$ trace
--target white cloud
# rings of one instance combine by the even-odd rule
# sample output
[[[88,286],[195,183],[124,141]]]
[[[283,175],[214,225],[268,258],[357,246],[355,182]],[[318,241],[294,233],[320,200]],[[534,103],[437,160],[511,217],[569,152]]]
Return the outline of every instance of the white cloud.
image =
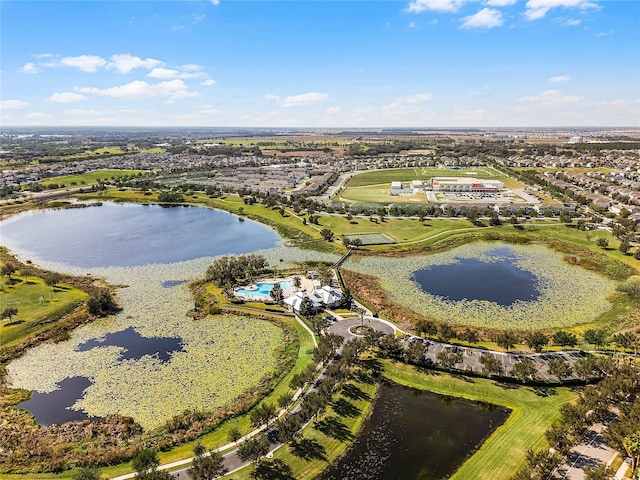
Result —
[[[102,89],[93,87],[88,87],[76,88],[76,91],[85,94],[117,98],[136,99],[154,98],[155,97],[165,98],[171,102],[183,98],[200,96],[197,92],[190,91],[185,83],[179,79],[175,79],[154,84],[150,84],[143,81],[134,81],[124,85]]]
[[[205,19],[207,15],[203,14],[193,14],[192,17],[194,21],[194,23],[198,23]]]
[[[329,95],[325,93],[315,92],[306,93],[297,95],[289,96],[282,98],[280,96],[272,94],[265,94],[264,98],[268,100],[277,102],[282,107],[286,108],[310,105],[326,101],[329,99]]]
[[[408,5],[406,9],[408,12],[417,13],[428,10],[456,12],[467,0],[412,0]]]
[[[179,67],[178,68],[182,71],[187,71],[191,72],[198,71],[202,70],[202,67],[200,65],[192,64],[186,64]]]
[[[520,97],[518,105],[513,107],[512,111],[520,116],[511,119],[510,124],[570,126],[580,125],[591,126],[621,125],[638,126],[638,109],[640,105],[640,100],[634,99],[616,99],[602,100],[567,94],[558,90],[547,90],[535,95]]]
[[[429,93],[420,93],[394,99],[391,103],[369,109],[360,109],[355,112],[358,117],[357,123],[361,123],[367,119],[379,119],[378,121],[388,125],[407,126],[425,124],[432,120],[434,114],[425,109],[425,105],[433,96]]]
[[[205,74],[201,72],[194,71],[188,72],[181,71],[176,69],[170,69],[160,67],[154,68],[146,75],[151,78],[166,79],[180,79],[199,78],[205,76]]]
[[[415,21],[414,23],[413,21],[408,24],[408,28],[412,29],[416,27]]]
[[[581,20],[577,19],[570,19],[566,21],[565,20],[564,25],[571,26],[578,26],[581,24]]]
[[[598,4],[593,3],[588,0],[527,0],[525,15],[528,20],[535,20],[543,18],[551,9],[560,7],[567,8],[578,8],[582,9],[593,8],[600,8]]]
[[[77,68],[85,72],[92,73],[96,72],[99,67],[103,67],[107,64],[106,60],[98,56],[92,55],[80,55],[82,56],[70,57],[64,57],[60,60],[60,64],[66,66]]]
[[[338,114],[341,113],[342,109],[338,106],[334,106],[327,108],[326,113],[332,115]]]
[[[26,107],[31,104],[30,103],[25,101],[15,99],[12,99],[8,100],[4,100],[0,101],[0,109],[4,110],[17,109],[21,109]]]
[[[51,115],[39,112],[35,112],[26,115],[26,118],[32,120],[48,120],[54,117],[51,116]]]
[[[485,5],[496,7],[503,7],[510,6],[515,4],[517,0],[488,0]]]
[[[208,79],[200,83],[200,85],[207,86],[214,86],[217,82],[213,79]]]
[[[528,103],[534,103],[541,106],[576,104],[585,100],[584,97],[573,95],[567,95],[559,90],[553,89],[549,89],[537,95],[525,96],[518,99],[519,102]]]
[[[215,6],[218,6],[220,4],[220,0],[210,0],[211,4]]]
[[[310,105],[317,103],[326,101],[329,99],[329,95],[325,93],[315,92],[306,93],[292,96],[285,97],[281,102],[281,106],[286,108],[293,107],[301,106]]]
[[[614,32],[610,31],[606,32],[602,31],[604,32],[598,32],[600,33],[596,34],[596,37],[605,37],[610,35]]]
[[[50,53],[44,53],[40,54],[34,54],[33,57],[36,58],[40,59],[45,58],[50,58],[54,57],[54,55]]]
[[[22,73],[34,74],[38,72],[38,70],[35,64],[31,62],[27,62],[23,67],[19,69],[19,72]]]
[[[87,98],[80,94],[72,92],[61,92],[57,93],[53,93],[47,100],[48,101],[59,103],[69,103],[86,100]]]
[[[475,14],[463,18],[463,22],[460,28],[464,29],[479,28],[484,28],[488,29],[501,26],[503,25],[504,21],[503,17],[500,11],[494,9],[484,8]]]
[[[421,104],[431,100],[433,94],[429,93],[419,93],[421,94],[416,94],[395,99],[390,105],[391,106],[408,105],[412,105]]]
[[[110,57],[110,62],[107,66],[107,68],[116,70],[121,73],[128,73],[135,69],[140,68],[150,69],[164,65],[164,62],[151,58],[142,59],[141,57],[133,56],[129,53],[124,54],[115,54]]]
[[[555,76],[548,79],[549,82],[560,83],[566,82],[572,79],[571,78],[569,75],[558,75],[560,76]]]

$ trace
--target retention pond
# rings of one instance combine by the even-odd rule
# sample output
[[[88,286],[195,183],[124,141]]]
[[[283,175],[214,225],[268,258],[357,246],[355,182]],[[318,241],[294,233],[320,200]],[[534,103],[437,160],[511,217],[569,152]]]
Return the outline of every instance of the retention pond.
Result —
[[[354,443],[347,453],[320,476],[319,480],[377,480],[382,479],[405,480],[435,480],[449,477],[509,416],[511,410],[489,404],[427,392],[407,387],[388,381],[383,381],[379,387],[372,413],[366,421]]]

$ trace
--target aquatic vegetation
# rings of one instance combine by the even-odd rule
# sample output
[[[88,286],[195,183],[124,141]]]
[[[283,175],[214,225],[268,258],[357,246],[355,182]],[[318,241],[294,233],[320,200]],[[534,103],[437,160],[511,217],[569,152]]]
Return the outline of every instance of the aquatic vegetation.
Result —
[[[8,378],[14,387],[47,392],[57,389],[60,381],[72,376],[87,376],[93,383],[72,408],[85,410],[90,416],[103,416],[116,413],[132,417],[146,429],[157,427],[175,415],[185,410],[212,411],[229,404],[276,368],[277,352],[283,343],[283,333],[280,328],[266,321],[248,317],[221,315],[197,321],[187,317],[186,312],[194,306],[186,284],[180,284],[167,288],[167,280],[194,279],[194,271],[204,271],[203,259],[177,264],[98,269],[94,272],[112,283],[127,286],[118,290],[118,300],[125,309],[120,314],[106,318],[76,330],[68,341],[55,344],[44,344],[28,351],[25,355],[9,364],[7,368]],[[105,346],[78,352],[78,345],[133,326],[140,335],[148,337],[178,337],[182,339],[183,351],[174,352],[167,363],[156,357],[147,355],[137,360],[121,360],[122,346]]]
[[[420,314],[453,324],[495,328],[535,329],[560,327],[593,321],[597,316],[612,308],[606,297],[616,288],[614,282],[602,276],[576,266],[569,265],[562,260],[562,255],[543,246],[535,245],[520,246],[495,243],[478,242],[447,251],[431,255],[411,256],[400,258],[367,257],[348,261],[344,268],[378,277],[382,286],[394,302]],[[412,279],[414,272],[437,265],[453,264],[463,259],[477,259],[483,262],[492,262],[505,259],[505,255],[499,252],[504,248],[509,248],[508,256],[518,268],[533,273],[536,278],[536,288],[540,294],[537,299],[530,301],[519,300],[506,307],[489,301],[464,299],[457,302],[424,292],[418,283]]]

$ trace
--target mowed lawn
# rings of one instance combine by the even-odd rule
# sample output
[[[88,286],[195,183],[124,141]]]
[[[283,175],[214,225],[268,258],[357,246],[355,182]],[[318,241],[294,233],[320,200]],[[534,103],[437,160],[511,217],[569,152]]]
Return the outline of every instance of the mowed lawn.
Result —
[[[427,204],[426,195],[422,193],[403,195],[389,195],[390,184],[384,184],[382,185],[375,185],[354,187],[350,187],[340,194],[339,199],[346,202],[359,203],[373,203],[377,202],[386,204],[391,203],[416,203]]]
[[[318,221],[321,227],[330,229],[337,236],[344,234],[373,233],[385,233],[399,242],[418,241],[446,231],[469,228],[476,228],[466,219],[453,220],[449,219],[425,220],[424,224],[417,219],[401,219],[388,217],[382,222],[378,217],[374,215],[375,222],[370,221],[368,217],[356,217],[350,222],[346,217],[338,216],[322,215]]]
[[[561,406],[576,399],[576,395],[567,388],[554,388],[537,391],[531,387],[521,387],[510,384],[502,384],[486,379],[468,377],[462,378],[439,372],[423,373],[417,371],[413,366],[385,360],[383,364],[384,368],[384,376],[400,384],[437,393],[475,400],[503,406],[513,411],[505,423],[498,428],[494,432],[473,456],[466,461],[450,479],[455,480],[508,480],[514,475],[515,471],[524,465],[527,451],[548,448],[548,443],[544,435],[545,430],[549,428],[552,423],[560,418],[559,410]]]
[[[10,307],[16,308],[19,312],[10,320],[3,320],[0,324],[0,346],[9,346],[36,334],[47,327],[65,313],[70,311],[77,305],[85,301],[88,295],[84,292],[64,284],[58,284],[52,296],[52,288],[45,285],[42,279],[34,276],[28,277],[28,281],[14,273],[11,285],[6,284],[5,279],[2,279],[2,288],[0,292],[0,310]]]
[[[497,179],[503,181],[510,178],[492,168],[480,167],[461,170],[456,170],[416,167],[378,170],[355,174],[351,178],[348,183],[348,187],[355,187],[372,185],[389,184],[394,181],[408,182],[414,180],[426,180],[433,177],[473,177],[483,179]]]
[[[332,462],[345,452],[350,443],[336,438],[337,435],[331,436],[324,433],[315,428],[317,422],[313,421],[303,429],[303,437],[316,445],[318,454],[326,456],[324,460],[314,458],[307,460],[295,454],[289,445],[282,446],[273,453],[273,458],[281,459],[292,468],[293,476],[296,480],[310,480],[314,478]],[[366,417],[375,396],[376,384],[371,384],[350,382],[363,394],[361,399],[354,400],[339,394],[333,397],[334,402],[339,401],[348,402],[353,409],[353,414],[346,416],[340,416],[330,405],[323,415],[319,417],[319,421],[333,419],[340,428],[340,432],[347,436],[355,437]],[[222,478],[232,480],[250,480],[253,466],[248,466],[238,471],[230,474]]]
[[[100,180],[110,180],[125,176],[136,175],[144,172],[140,170],[127,170],[105,169],[81,174],[69,175],[48,178],[39,183],[44,186],[52,184],[64,185],[68,187],[75,183],[78,186],[96,184],[100,178]]]

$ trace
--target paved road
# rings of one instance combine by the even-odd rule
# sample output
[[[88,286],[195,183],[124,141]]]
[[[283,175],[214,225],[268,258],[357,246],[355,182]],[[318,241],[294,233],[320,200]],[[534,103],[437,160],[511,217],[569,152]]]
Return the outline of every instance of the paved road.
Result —
[[[329,333],[337,334],[347,339],[358,337],[358,335],[352,333],[348,330],[353,326],[360,325],[361,322],[359,318],[348,318],[337,321],[328,327]],[[387,334],[394,334],[394,328],[388,323],[373,317],[365,317],[364,325],[372,328],[377,331]]]
[[[595,466],[599,464],[610,465],[617,453],[614,449],[606,445],[602,437],[602,433],[606,428],[607,423],[596,423],[584,434],[578,444],[571,449],[565,460],[556,471],[552,477],[553,480],[584,480],[585,477],[583,469],[588,466]]]

